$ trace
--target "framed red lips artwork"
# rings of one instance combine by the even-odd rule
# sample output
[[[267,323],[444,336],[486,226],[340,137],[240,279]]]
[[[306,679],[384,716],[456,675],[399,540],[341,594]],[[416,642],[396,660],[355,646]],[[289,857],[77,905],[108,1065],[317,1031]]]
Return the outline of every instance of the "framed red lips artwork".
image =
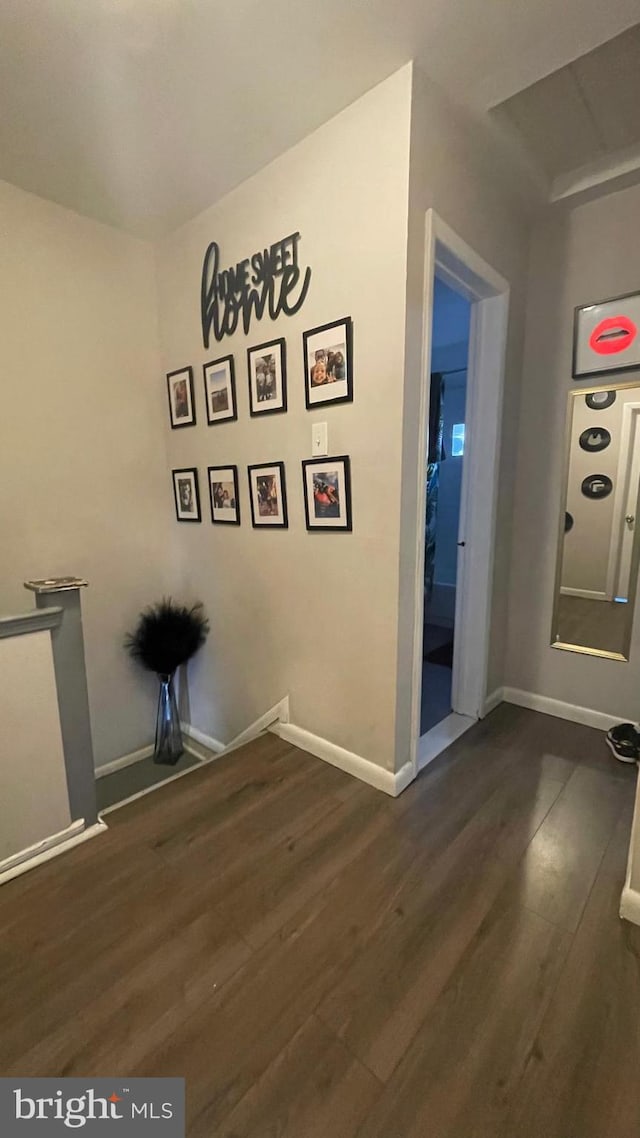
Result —
[[[632,293],[575,309],[573,353],[573,375],[575,379],[609,373],[640,369],[640,293]]]

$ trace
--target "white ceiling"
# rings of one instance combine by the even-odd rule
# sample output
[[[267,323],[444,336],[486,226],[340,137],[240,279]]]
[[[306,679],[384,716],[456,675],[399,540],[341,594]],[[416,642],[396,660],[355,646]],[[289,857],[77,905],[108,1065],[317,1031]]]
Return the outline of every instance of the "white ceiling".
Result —
[[[509,121],[520,134],[526,146],[552,179],[629,148],[640,142],[640,26],[637,25],[505,101],[494,112]]]
[[[0,7],[0,177],[88,215],[146,236],[165,232],[207,206],[412,57],[457,100],[477,115],[639,21],[638,0],[411,0],[2,0]]]

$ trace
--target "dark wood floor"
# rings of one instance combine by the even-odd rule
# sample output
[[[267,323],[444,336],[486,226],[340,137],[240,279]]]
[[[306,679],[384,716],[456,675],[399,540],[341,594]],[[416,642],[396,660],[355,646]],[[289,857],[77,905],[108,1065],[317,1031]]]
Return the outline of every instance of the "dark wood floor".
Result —
[[[0,1075],[185,1075],[190,1138],[639,1138],[640,1132],[640,929],[620,922],[617,913],[624,877],[636,772],[613,761],[600,733],[505,705],[463,737],[395,802],[270,736],[109,816],[109,833],[0,888]]]

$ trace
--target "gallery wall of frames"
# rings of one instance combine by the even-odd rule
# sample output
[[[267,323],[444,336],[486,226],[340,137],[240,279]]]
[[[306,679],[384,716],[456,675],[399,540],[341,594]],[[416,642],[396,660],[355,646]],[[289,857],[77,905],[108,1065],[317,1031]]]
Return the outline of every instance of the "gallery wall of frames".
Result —
[[[351,317],[342,317],[302,333],[303,365],[301,374],[288,374],[286,338],[280,337],[248,347],[245,360],[237,360],[232,353],[203,363],[201,383],[197,384],[191,364],[171,371],[166,377],[171,429],[197,427],[199,403],[204,400],[205,417],[200,416],[200,424],[207,429],[220,423],[238,420],[236,384],[243,381],[248,385],[250,417],[257,420],[262,416],[287,413],[294,400],[303,402],[308,411],[318,411],[325,405],[353,402],[353,333]],[[201,471],[194,465],[171,470],[176,517],[179,522],[202,523],[204,498],[212,525],[240,526],[249,515],[253,529],[288,529],[287,495],[295,492],[303,495],[307,531],[350,532],[352,528],[351,467],[349,454],[326,457],[302,459],[300,471],[286,470],[285,463],[274,456],[273,461],[251,463],[243,469],[232,463],[210,466]],[[242,502],[248,499],[248,510]]]

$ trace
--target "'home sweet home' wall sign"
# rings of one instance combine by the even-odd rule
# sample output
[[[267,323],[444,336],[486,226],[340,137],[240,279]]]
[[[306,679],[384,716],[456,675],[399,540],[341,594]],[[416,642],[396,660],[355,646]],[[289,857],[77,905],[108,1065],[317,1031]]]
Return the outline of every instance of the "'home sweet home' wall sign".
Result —
[[[220,249],[216,242],[210,243],[204,258],[201,282],[201,316],[204,348],[209,348],[211,330],[217,342],[235,332],[241,315],[245,334],[249,333],[252,317],[261,320],[267,305],[270,318],[274,320],[282,313],[289,316],[294,315],[301,307],[306,297],[311,279],[311,268],[300,269],[298,251],[300,233],[296,232],[226,269],[220,270]]]

